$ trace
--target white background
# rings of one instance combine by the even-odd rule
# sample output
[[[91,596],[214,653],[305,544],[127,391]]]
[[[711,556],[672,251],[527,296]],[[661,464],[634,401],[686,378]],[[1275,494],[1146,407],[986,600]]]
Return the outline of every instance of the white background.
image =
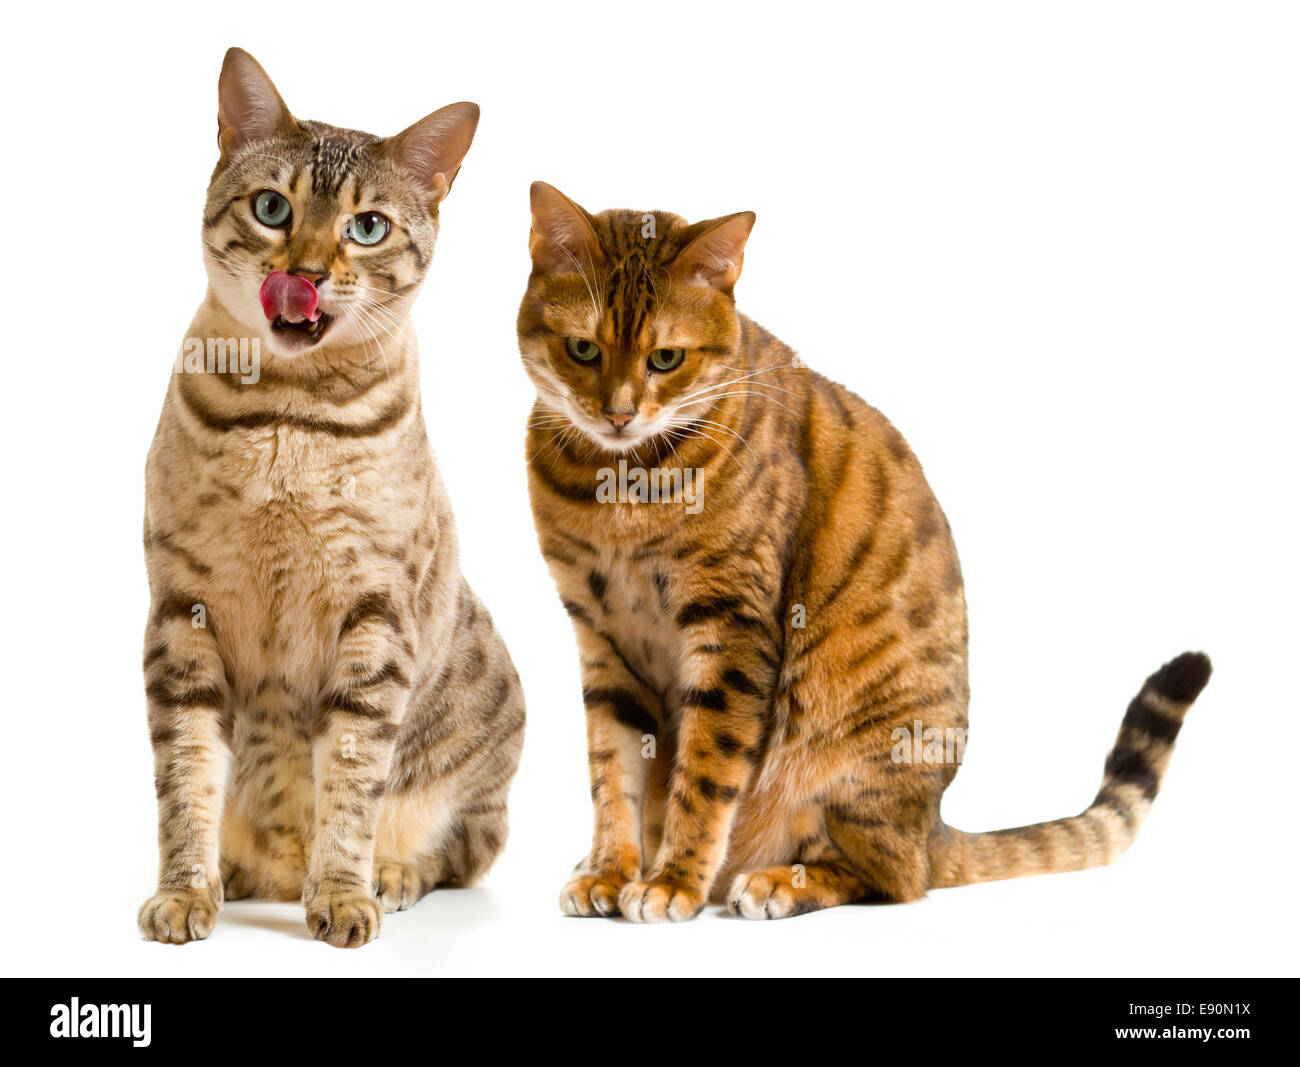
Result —
[[[4,122],[4,541],[4,972],[23,974],[1141,974],[1294,974],[1297,572],[1294,427],[1300,263],[1300,25],[1288,4],[1114,3],[591,5],[562,0],[517,5],[407,3],[22,6],[11,13],[3,78]],[[953,825],[982,830],[1073,814],[1091,799],[1125,705],[1149,671],[1186,647],[1209,651],[1217,673],[1187,722],[1163,790],[1138,843],[1118,867],[938,892],[916,905],[854,907],[761,925],[707,912],[691,925],[650,928],[561,917],[557,892],[587,844],[589,807],[576,651],[533,537],[521,443],[531,392],[518,360],[513,321],[527,276],[528,183],[540,177],[591,208],[667,209],[698,219],[751,208],[758,216],[737,295],[740,307],[894,419],[920,456],[956,534],[967,578],[972,638],[972,742],[944,810]],[[198,232],[204,189],[216,156],[216,76],[229,44],[253,51],[297,115],[389,134],[454,99],[482,104],[480,133],[444,211],[441,243],[417,311],[427,423],[456,506],[466,571],[503,629],[524,681],[530,720],[508,849],[481,889],[435,893],[356,953],[311,942],[295,904],[232,904],[209,941],[176,949],[140,941],[134,917],[155,876],[154,805],[140,666],[147,597],[140,542],[144,461],[176,349],[204,289]]]

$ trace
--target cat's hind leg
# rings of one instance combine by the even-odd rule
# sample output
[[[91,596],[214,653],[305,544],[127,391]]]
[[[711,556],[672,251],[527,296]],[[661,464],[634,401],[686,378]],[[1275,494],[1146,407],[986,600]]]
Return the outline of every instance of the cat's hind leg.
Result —
[[[425,783],[423,787],[403,790],[387,796],[380,816],[376,840],[372,880],[373,891],[385,913],[409,909],[445,879],[447,866],[439,845],[447,824],[446,799],[434,783]]]
[[[381,816],[373,872],[373,891],[385,912],[405,910],[439,886],[467,887],[478,881],[499,854],[506,840],[508,828],[506,801],[508,780],[486,795],[467,798],[466,805],[447,814],[443,791],[432,787],[424,793],[416,791],[389,797]]]
[[[229,901],[248,899],[256,894],[257,886],[254,878],[244,867],[223,855],[220,861],[220,868],[224,892],[224,900]]]
[[[854,795],[846,795],[824,807],[822,839],[800,851],[801,861],[742,873],[732,880],[726,894],[726,904],[733,913],[750,919],[783,918],[863,900],[904,902],[921,898],[929,888],[928,837],[933,807],[928,800],[870,788]]]
[[[788,790],[762,789],[749,796],[739,812],[729,847],[728,866],[722,873],[712,898],[736,915],[750,919],[774,919],[790,917],[854,902],[871,894],[867,882],[832,841],[826,830],[825,790],[841,791],[833,786],[805,781],[804,786],[816,796],[793,804]]]
[[[869,789],[853,798],[826,805],[824,812],[826,833],[846,864],[863,878],[867,891],[860,897],[881,901],[906,902],[920,899],[928,891],[930,879],[928,838],[937,818],[937,799],[898,790]]]
[[[418,861],[411,862],[377,859],[374,866],[373,889],[385,914],[405,910],[415,904],[438,884],[440,864],[434,869],[427,863],[421,866]]]
[[[464,887],[474,884],[494,861],[506,839],[507,826],[504,796],[498,804],[490,800],[462,810],[449,820],[434,844],[413,854],[389,856],[387,850],[377,851],[374,865],[373,890],[385,912],[406,910],[438,886]]]
[[[508,830],[504,789],[498,794],[486,797],[461,809],[452,822],[440,852],[447,872],[439,884],[467,887],[478,882],[495,860],[504,846]]]
[[[466,639],[468,651],[432,682],[415,693],[390,775],[375,841],[373,889],[385,911],[404,910],[438,886],[471,886],[481,878],[504,847],[508,831],[507,795],[520,758],[524,720],[523,693],[500,636],[490,629],[489,617],[480,607],[467,624],[482,630]]]
[[[726,904],[734,914],[751,919],[777,919],[791,917],[860,900],[869,894],[869,887],[860,875],[841,863],[821,861],[777,866],[736,875],[726,893]]]

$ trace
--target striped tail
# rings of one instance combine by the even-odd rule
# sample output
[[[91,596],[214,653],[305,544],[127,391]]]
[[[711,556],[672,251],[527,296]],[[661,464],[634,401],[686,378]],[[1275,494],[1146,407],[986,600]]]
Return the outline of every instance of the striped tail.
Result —
[[[964,833],[941,824],[930,840],[931,886],[938,888],[1038,874],[1080,870],[1113,862],[1130,846],[1150,809],[1166,770],[1185,715],[1210,678],[1211,662],[1203,653],[1186,652],[1153,674],[1130,704],[1107,762],[1100,790],[1091,805],[1079,816],[1015,828],[983,833]]]

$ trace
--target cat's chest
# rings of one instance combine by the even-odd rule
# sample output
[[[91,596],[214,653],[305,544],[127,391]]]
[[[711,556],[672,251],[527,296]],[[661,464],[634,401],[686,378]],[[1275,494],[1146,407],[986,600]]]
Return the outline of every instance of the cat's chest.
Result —
[[[623,553],[607,555],[588,577],[589,592],[600,615],[602,629],[616,645],[619,653],[646,683],[662,697],[676,687],[681,656],[678,630],[673,624],[665,576],[657,568],[629,558]]]
[[[224,496],[214,507],[202,509],[212,534],[218,525],[241,546],[229,559],[236,570],[241,559],[245,569],[265,571],[269,566],[278,569],[291,559],[305,572],[342,558],[349,547],[357,546],[366,531],[389,532],[401,520],[388,509],[395,492],[394,479],[381,463],[356,463],[351,457],[324,449],[302,432],[281,429],[230,454],[215,458],[205,472],[208,489],[204,502],[212,502],[214,492]]]
[[[153,495],[158,514],[155,528],[202,569],[193,584],[194,591],[212,610],[230,661],[250,670],[265,670],[272,660],[278,673],[309,678],[318,671],[318,650],[328,645],[337,628],[337,618],[356,598],[358,590],[397,587],[402,579],[403,549],[410,546],[423,499],[418,479],[400,477],[383,455],[323,446],[303,432],[280,428],[233,443],[195,465],[163,471],[161,491]]]

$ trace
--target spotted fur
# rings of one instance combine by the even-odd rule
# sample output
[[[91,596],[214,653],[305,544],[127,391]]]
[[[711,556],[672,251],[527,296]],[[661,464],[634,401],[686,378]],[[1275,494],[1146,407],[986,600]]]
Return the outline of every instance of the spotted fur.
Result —
[[[780,918],[862,899],[912,901],[933,888],[1111,862],[1130,844],[1159,786],[1182,718],[1210,675],[1208,659],[1185,653],[1153,675],[1129,709],[1095,801],[1078,817],[995,833],[964,834],[943,824],[939,799],[957,771],[957,755],[900,747],[899,734],[959,738],[967,723],[967,623],[961,571],[948,524],[904,438],[883,416],[846,389],[801,365],[789,348],[734,308],[733,290],[754,216],[744,213],[694,224],[664,212],[609,211],[594,216],[541,182],[533,188],[532,273],[518,318],[521,357],[539,393],[528,433],[529,481],[539,542],[575,631],[580,653],[595,823],[592,848],[560,896],[565,912],[653,921],[690,919],[711,899],[749,918]],[[602,486],[619,461],[641,470],[697,471],[698,509],[680,492],[669,501],[602,497]],[[681,365],[662,373],[648,359],[656,349],[685,349]],[[568,337],[599,347],[599,359],[581,361],[569,353]]]
[[[488,614],[461,575],[451,508],[427,441],[419,403],[416,347],[408,311],[432,256],[440,206],[473,134],[478,108],[453,104],[391,140],[293,119],[261,68],[246,54],[232,49],[221,74],[220,162],[210,184],[203,231],[209,291],[189,330],[190,338],[256,338],[263,356],[256,382],[231,367],[187,368],[173,375],[148,461],[144,536],[152,598],[144,663],[159,809],[159,890],[140,911],[145,937],[176,944],[208,935],[224,898],[302,899],[311,935],[338,946],[362,945],[379,934],[381,912],[408,907],[437,885],[470,884],[486,870],[506,840],[506,798],[522,745],[523,699],[515,670]],[[315,279],[330,326],[315,342],[267,324],[257,298],[262,278],[276,269]],[[369,209],[385,212],[393,227],[382,243],[365,249],[347,239],[346,216]],[[278,230],[257,222],[252,199],[264,189],[278,190],[293,206],[293,225]]]

